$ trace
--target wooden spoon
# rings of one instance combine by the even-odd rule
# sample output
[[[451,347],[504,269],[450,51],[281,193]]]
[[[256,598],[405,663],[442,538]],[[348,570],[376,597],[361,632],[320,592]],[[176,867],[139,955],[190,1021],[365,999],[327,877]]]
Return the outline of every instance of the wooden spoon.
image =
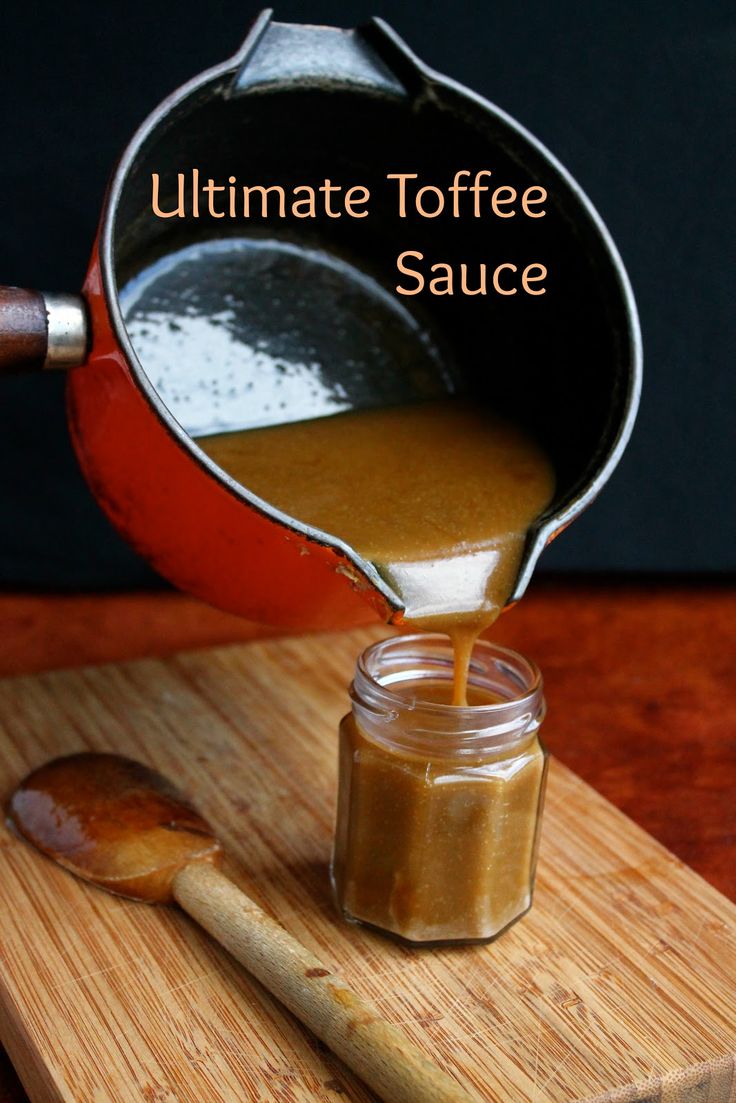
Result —
[[[388,1103],[471,1103],[471,1098],[456,1081],[430,1062],[396,1027],[383,1020],[375,1008],[361,998],[229,880],[217,867],[224,853],[212,829],[170,782],[149,767],[118,755],[83,753],[55,759],[29,775],[13,794],[9,807],[9,823],[38,849],[81,878],[116,894],[152,903],[178,903]]]

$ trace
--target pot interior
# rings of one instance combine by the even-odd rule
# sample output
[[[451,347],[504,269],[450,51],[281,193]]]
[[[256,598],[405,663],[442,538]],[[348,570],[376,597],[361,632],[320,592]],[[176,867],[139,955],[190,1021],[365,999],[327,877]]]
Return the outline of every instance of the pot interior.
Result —
[[[118,204],[112,212],[111,265],[129,339],[141,369],[179,425],[192,436],[452,393],[465,393],[530,429],[551,456],[557,473],[557,494],[541,523],[578,497],[604,464],[625,418],[631,379],[630,320],[618,273],[602,236],[575,189],[541,150],[502,116],[451,85],[433,85],[432,94],[404,94],[365,87],[282,84],[231,96],[232,75],[219,73],[176,104],[146,136],[126,169]],[[152,173],[160,174],[162,211],[177,208],[177,173],[184,173],[187,197],[192,168],[219,183],[272,186],[322,185],[326,177],[344,186],[363,185],[370,189],[369,217],[301,219],[157,218],[151,210]],[[393,172],[417,172],[421,182],[446,188],[459,169],[492,169],[491,185],[542,186],[549,191],[543,219],[452,216],[400,218]],[[396,295],[396,257],[407,249],[423,253],[425,272],[431,263],[467,264],[472,285],[479,265],[544,263],[548,270],[545,296]]]

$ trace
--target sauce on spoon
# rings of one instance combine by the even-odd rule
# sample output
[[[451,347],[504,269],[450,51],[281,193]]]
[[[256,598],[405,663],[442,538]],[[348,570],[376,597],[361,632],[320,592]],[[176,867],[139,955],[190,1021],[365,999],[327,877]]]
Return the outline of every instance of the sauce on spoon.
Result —
[[[73,873],[116,894],[153,903],[172,903],[172,882],[179,871],[194,861],[218,862],[222,850],[210,826],[168,780],[150,768],[120,755],[81,753],[54,760],[27,776],[12,796],[8,809],[10,824],[35,847]]]

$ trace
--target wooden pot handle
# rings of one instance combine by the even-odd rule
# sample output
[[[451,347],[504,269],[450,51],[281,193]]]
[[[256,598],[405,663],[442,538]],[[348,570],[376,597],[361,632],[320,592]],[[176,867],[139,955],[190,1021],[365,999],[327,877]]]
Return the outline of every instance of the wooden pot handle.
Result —
[[[88,332],[86,308],[83,299],[78,296],[54,294],[8,286],[0,286],[0,375],[25,373],[48,369],[74,367],[85,360],[88,344]]]
[[[229,880],[219,869],[207,863],[192,863],[176,875],[172,891],[177,902],[387,1103],[473,1103],[473,1099],[452,1077],[432,1063],[400,1030],[382,1018],[376,1008],[353,992],[338,975],[332,972]]]

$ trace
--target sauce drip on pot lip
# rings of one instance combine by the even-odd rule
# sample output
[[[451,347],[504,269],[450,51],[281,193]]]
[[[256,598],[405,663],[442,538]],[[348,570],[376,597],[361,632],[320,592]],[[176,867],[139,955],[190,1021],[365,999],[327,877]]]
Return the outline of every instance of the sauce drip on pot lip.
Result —
[[[167,779],[149,767],[119,755],[87,752],[58,758],[33,771],[20,784],[9,802],[8,817],[10,825],[36,848],[79,877],[120,895],[153,903],[172,903],[171,885],[177,872],[192,861],[218,861],[222,850],[210,826]]]

